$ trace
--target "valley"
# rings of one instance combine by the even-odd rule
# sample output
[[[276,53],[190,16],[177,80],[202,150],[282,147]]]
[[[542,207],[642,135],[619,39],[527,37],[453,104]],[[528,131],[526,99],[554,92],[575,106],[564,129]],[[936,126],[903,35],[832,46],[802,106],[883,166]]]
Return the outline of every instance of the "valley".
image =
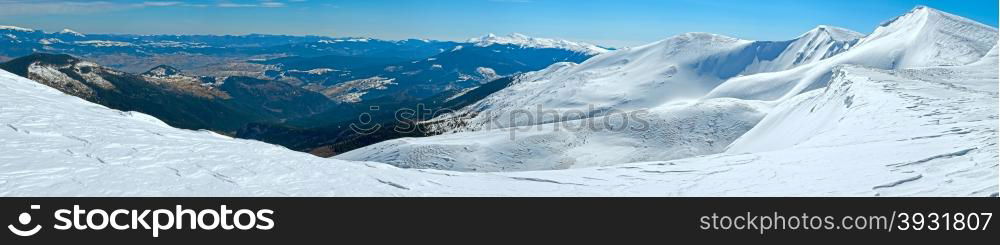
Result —
[[[926,6],[918,6],[863,33],[827,25],[817,26],[785,41],[759,41],[702,32],[681,33],[644,45],[617,49],[566,40],[491,34],[461,42],[412,39],[393,41],[364,38],[262,35],[228,36],[146,36],[82,34],[66,31],[53,33],[13,27],[0,28],[0,56],[11,58],[0,66],[0,187],[3,196],[540,196],[956,196],[997,197],[1000,154],[998,138],[998,28]]]
[[[143,112],[154,116],[175,127],[211,130],[222,134],[280,144],[291,149],[326,156],[364,146],[376,141],[362,139],[346,127],[372,106],[385,107],[377,123],[394,123],[393,111],[418,104],[433,105],[496,80],[545,67],[556,62],[578,62],[608,50],[591,45],[515,34],[501,38],[492,34],[463,43],[412,39],[395,41],[360,38],[340,38],[261,35],[235,36],[169,36],[96,35],[51,33],[23,28],[9,27],[2,29],[11,45],[0,50],[5,56],[26,54],[29,48],[36,53],[6,61],[0,68],[33,79],[84,99],[120,110]],[[166,69],[171,74],[152,74]]]

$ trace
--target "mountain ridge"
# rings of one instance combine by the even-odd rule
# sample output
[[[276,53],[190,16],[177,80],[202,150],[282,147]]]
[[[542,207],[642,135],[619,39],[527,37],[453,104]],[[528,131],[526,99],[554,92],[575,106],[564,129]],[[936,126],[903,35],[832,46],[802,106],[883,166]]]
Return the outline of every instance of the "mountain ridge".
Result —
[[[643,149],[660,136],[688,143],[678,145],[706,151],[691,154],[752,153],[790,149],[818,134],[823,134],[825,127],[850,128],[839,124],[849,115],[867,128],[857,128],[859,132],[889,137],[885,134],[875,134],[880,124],[865,124],[874,121],[894,121],[892,110],[929,110],[909,107],[869,108],[880,98],[894,98],[899,95],[889,88],[882,91],[874,86],[849,86],[863,81],[868,74],[883,80],[886,87],[914,79],[936,88],[934,79],[943,79],[970,87],[978,101],[974,110],[988,111],[989,93],[995,98],[996,87],[978,83],[996,81],[996,74],[990,75],[987,66],[976,66],[986,72],[969,73],[966,60],[989,63],[985,57],[996,53],[996,30],[960,22],[935,21],[936,28],[919,28],[923,33],[910,32],[908,28],[922,23],[903,24],[908,17],[890,26],[895,28],[884,37],[864,39],[857,33],[820,26],[790,41],[752,41],[705,33],[686,33],[646,45],[596,56],[580,64],[555,64],[544,70],[525,74],[524,78],[476,103],[453,113],[428,121],[445,135],[426,138],[392,140],[338,155],[338,159],[377,161],[402,167],[435,168],[464,171],[513,171],[600,166],[632,161],[665,160],[690,157],[685,155],[649,156]],[[595,139],[600,132],[588,129],[566,132],[549,128],[561,125],[595,120],[605,121],[614,116],[605,111],[630,112],[647,112],[651,119],[681,117],[676,121],[654,127],[658,131],[634,138],[627,132],[612,133]],[[898,45],[897,39],[908,40],[913,36],[930,36],[936,38],[922,40],[935,45],[955,40],[949,47],[973,47],[974,52],[956,57],[965,63],[956,66],[948,62],[956,59],[942,52],[944,59],[930,56],[901,67],[892,65],[901,63],[905,56],[886,56],[895,60],[887,62],[871,58],[890,52],[926,52],[923,45]],[[732,83],[761,78],[778,77],[792,82],[781,87],[789,98],[771,97],[718,96],[719,89],[732,89]],[[710,90],[692,98],[642,101],[643,96],[662,98],[671,94],[656,90],[648,83],[630,83],[636,81],[663,81],[679,75],[684,82],[696,81],[709,85]],[[695,125],[714,125],[718,130],[697,140],[684,140],[691,136],[663,131],[680,122],[704,120],[706,118],[726,118],[733,121],[710,121]],[[816,145],[822,146],[866,137],[849,130],[825,136],[831,141],[811,141]],[[738,108],[739,103],[752,105],[723,116],[710,116],[713,108]],[[776,85],[763,82],[731,91],[753,95],[755,88],[768,88]],[[761,60],[779,60],[782,65],[758,70],[752,69]],[[916,88],[895,101],[908,106],[921,89]],[[870,98],[853,97],[852,93],[834,93],[863,87]],[[669,152],[685,152],[670,142],[654,147]],[[825,93],[825,97],[808,106],[797,102],[811,99],[818,93]],[[694,146],[700,142],[711,142],[728,146],[712,150],[705,146]],[[524,117],[521,113],[545,110],[545,114]],[[720,137],[722,132],[738,135],[736,140]],[[801,79],[801,71],[812,71],[810,79]],[[933,14],[932,10],[917,9],[915,14]],[[554,110],[557,115],[580,115],[570,118],[547,115]],[[978,124],[981,131],[989,132],[989,124]],[[850,114],[865,107],[870,114]],[[796,114],[786,115],[789,106],[795,106]],[[919,95],[945,101],[951,100],[931,95]],[[687,132],[699,132],[697,126],[691,126]],[[910,128],[917,129],[920,125],[907,124]],[[667,88],[678,90],[677,83]],[[883,119],[858,119],[888,116]],[[907,117],[920,116],[899,112]],[[761,115],[767,115],[739,117],[732,115]],[[714,64],[732,65],[720,68]],[[713,102],[718,107],[705,107]],[[865,67],[867,63],[881,66]],[[837,81],[829,86],[826,81]],[[812,53],[803,55],[802,50]]]
[[[250,140],[235,139],[212,132],[176,129],[145,113],[111,109],[2,70],[0,76],[0,149],[6,160],[0,164],[3,196],[218,196],[636,196],[998,196],[998,71],[996,30],[917,10],[914,16],[899,19],[861,45],[817,32],[821,45],[810,45],[811,38],[782,41],[750,41],[709,34],[685,34],[645,47],[615,51],[593,57],[580,64],[557,62],[540,71],[500,78],[463,95],[444,94],[439,97],[460,107],[486,93],[487,102],[465,106],[470,114],[486,112],[483,108],[531,109],[538,104],[569,110],[587,108],[586,103],[601,104],[597,111],[648,112],[631,118],[648,119],[648,129],[616,131],[587,128],[554,130],[550,119],[512,121],[503,128],[485,128],[422,138],[399,138],[342,154],[338,159],[325,159]],[[96,91],[141,91],[133,88],[155,80],[121,81],[142,76],[125,74],[55,55],[53,59],[74,61],[59,65],[20,61],[18,68],[41,75],[63,75]],[[233,75],[222,82],[235,99],[283,94],[262,89],[278,89],[290,93],[307,93],[293,85]],[[625,125],[615,114],[594,113],[583,116],[614,126]],[[283,110],[282,105],[245,100],[249,106]],[[691,94],[668,94],[670,88],[691,89]],[[99,81],[94,75],[114,86],[104,89]],[[433,59],[419,65],[434,68]]]
[[[480,37],[468,39],[466,42],[479,47],[486,47],[497,44],[508,45],[514,45],[529,48],[551,48],[562,49],[584,53],[591,55],[595,55],[608,52],[609,50],[592,44],[580,42],[575,42],[566,40],[530,37],[519,33],[512,33],[506,36],[498,36],[492,33]]]
[[[0,64],[0,68],[34,80],[74,96],[115,109],[143,112],[158,117],[172,126],[191,129],[208,129],[226,133],[232,132],[250,122],[274,121],[311,115],[332,107],[332,103],[319,94],[279,82],[242,77],[230,77],[222,79],[222,84],[217,86],[215,78],[187,76],[179,73],[168,76],[151,76],[122,72],[71,56],[37,53]]]
[[[625,111],[659,106],[670,102],[695,99],[708,93],[727,80],[736,77],[779,71],[817,62],[848,50],[860,37],[854,32],[826,27],[817,27],[789,41],[750,41],[712,33],[693,32],[676,35],[650,44],[614,51],[596,56],[576,65],[555,64],[545,69],[530,73],[520,81],[461,111],[455,115],[481,115],[458,124],[467,125],[462,128],[441,130],[473,131],[492,122],[504,126],[526,126],[507,117],[510,111],[522,109],[532,110],[535,105],[558,111],[583,111],[583,114],[597,115],[611,108]],[[840,32],[840,36],[828,35],[828,31]],[[443,118],[439,121],[452,123],[456,121]],[[550,118],[535,123],[552,122]],[[607,94],[616,90],[617,94]]]
[[[909,12],[876,28],[874,32],[861,40],[849,50],[825,60],[782,71],[745,76],[732,79],[721,85],[708,94],[705,98],[726,97],[763,100],[783,100],[809,90],[824,86],[836,66],[844,64],[860,65],[883,69],[899,69],[932,66],[951,66],[968,64],[978,60],[997,44],[997,29],[963,18],[956,18],[952,15],[926,7],[917,7]]]

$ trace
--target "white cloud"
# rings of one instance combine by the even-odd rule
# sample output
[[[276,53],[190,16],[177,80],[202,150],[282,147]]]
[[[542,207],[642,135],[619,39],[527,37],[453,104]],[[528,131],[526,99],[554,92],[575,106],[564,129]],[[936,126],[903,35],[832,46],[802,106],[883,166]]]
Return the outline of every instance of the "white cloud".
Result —
[[[142,6],[155,7],[161,7],[176,6],[184,4],[183,2],[173,1],[146,1],[141,4]]]
[[[41,0],[30,1],[18,0],[0,0],[0,15],[27,15],[50,14],[73,14],[88,13],[119,10],[133,8],[136,6],[130,4],[123,4],[107,1],[63,1]]]
[[[199,3],[188,1],[154,1],[156,0],[144,1],[104,0],[96,1],[72,0],[0,0],[0,15],[5,16],[34,15],[67,14],[84,14],[142,8],[167,7],[194,7],[245,8],[255,7],[266,8],[278,8],[287,7],[288,3],[298,3],[305,2],[305,0],[289,0],[285,1],[265,0],[229,1],[219,1],[214,4]]]
[[[256,3],[239,3],[227,1],[223,1],[218,3],[217,7],[228,8],[249,8],[254,7],[275,8],[279,8],[288,6],[285,3],[276,1],[268,0],[263,0]]]
[[[228,3],[220,3],[216,6],[223,8],[236,8],[253,7],[257,7],[257,5],[255,4],[244,4],[230,3],[226,2]]]
[[[267,7],[271,8],[278,7],[284,7],[286,6],[285,3],[277,2],[265,1],[260,3],[261,7]]]

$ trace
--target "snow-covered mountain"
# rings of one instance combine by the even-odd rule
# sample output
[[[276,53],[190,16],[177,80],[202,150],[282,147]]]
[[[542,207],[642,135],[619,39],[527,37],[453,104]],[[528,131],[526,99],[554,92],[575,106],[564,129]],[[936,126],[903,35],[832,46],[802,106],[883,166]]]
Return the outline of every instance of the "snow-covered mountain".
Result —
[[[375,161],[402,167],[411,168],[485,172],[543,170],[608,166],[626,163],[676,159],[722,152],[732,142],[763,118],[765,109],[759,103],[729,99],[716,99],[698,102],[690,105],[668,105],[632,115],[621,113],[596,118],[513,128],[456,133],[430,137],[393,140],[336,155],[335,159]]]
[[[883,127],[852,131],[851,136],[866,135],[850,141],[838,140],[827,144],[750,153],[722,153],[670,161],[658,161],[562,170],[495,173],[474,173],[398,168],[381,163],[345,161],[319,158],[260,142],[234,139],[208,132],[174,129],[145,114],[112,110],[59,92],[48,87],[0,70],[0,153],[0,186],[1,196],[438,196],[505,195],[532,196],[818,196],[997,196],[996,59],[993,55],[975,68],[947,67],[907,79],[892,72],[850,67],[832,81],[842,90],[814,90],[798,104],[789,104],[788,110],[807,111],[815,104],[830,100],[829,107],[844,106],[842,96],[853,96],[867,119],[908,124],[907,131],[891,132]],[[929,130],[920,123],[942,123]],[[909,70],[900,72],[917,74],[923,71]],[[941,81],[960,81],[955,84]]]
[[[492,81],[515,74],[542,69],[556,62],[580,62],[591,57],[588,53],[561,48],[571,42],[534,38],[524,38],[539,45],[502,44],[496,43],[482,47],[469,43],[411,39],[394,41],[369,38],[341,38],[310,36],[246,35],[234,36],[192,35],[173,35],[81,34],[74,31],[47,32],[11,27],[0,30],[0,63],[37,53],[66,54],[118,71],[141,76],[108,81],[146,81],[156,85],[167,85],[171,90],[194,91],[196,95],[210,95],[226,89],[241,90],[246,87],[222,82],[228,77],[245,77],[276,82],[247,86],[262,92],[243,93],[253,101],[266,103],[231,103],[241,114],[228,116],[226,108],[209,108],[201,103],[179,103],[169,96],[165,98],[146,96],[148,91],[157,89],[141,89],[137,93],[108,91],[117,99],[113,104],[105,100],[92,100],[113,108],[139,111],[152,114],[175,126],[186,128],[203,128],[273,143],[278,142],[295,150],[306,151],[341,143],[349,138],[342,134],[316,134],[312,132],[341,126],[373,106],[391,107],[387,104],[422,103],[440,97],[458,97]],[[47,70],[54,76],[69,83],[78,80],[74,75],[90,75],[98,73],[72,72],[59,76],[61,66]],[[304,96],[312,98],[312,94],[325,95],[326,101],[294,101],[285,99]],[[183,113],[184,124],[179,124],[173,109],[198,104],[185,111],[198,113]],[[274,138],[253,134],[240,134],[266,127]],[[302,114],[296,108],[322,108]],[[42,78],[25,72],[13,72],[34,79]],[[84,86],[76,86],[65,90],[93,90]],[[267,94],[292,90],[295,94]],[[186,71],[179,76],[169,75],[177,70]],[[294,114],[294,117],[273,117],[281,114]],[[254,116],[258,112],[263,112],[264,118]],[[164,70],[162,64],[176,69]],[[89,76],[96,82],[101,76]],[[363,145],[351,145],[350,150]],[[294,140],[302,144],[291,145]]]
[[[456,195],[487,191],[486,187],[495,182],[527,189],[546,190],[548,183],[493,176],[467,177],[460,173],[444,174],[433,171],[403,170],[379,163],[353,163],[321,158],[256,141],[234,139],[207,131],[194,131],[172,128],[156,118],[140,113],[113,110],[63,93],[47,86],[0,70],[0,153],[0,187],[0,196],[196,196],[265,195],[269,196],[392,195]],[[478,191],[460,190],[471,183],[484,187]],[[443,185],[456,186],[450,190],[439,187]],[[497,194],[514,192],[497,190]]]
[[[174,76],[183,75],[179,69],[166,65],[159,65],[141,74],[141,75],[145,76],[161,78],[166,78]]]
[[[62,93],[41,84],[0,71],[0,150],[0,195],[187,195],[523,195],[763,196],[1000,196],[998,188],[998,53],[996,29],[921,6],[859,40],[849,32],[818,28],[792,41],[756,42],[700,33],[685,34],[645,46],[605,53],[580,64],[562,63],[520,77],[515,83],[451,116],[473,122],[491,117],[490,111],[502,112],[542,105],[544,109],[579,110],[582,115],[533,120],[500,121],[500,125],[475,124],[451,134],[389,141],[340,155],[335,159],[317,158],[259,142],[233,139],[211,133],[174,129],[144,114],[111,110]],[[611,128],[624,123],[615,119],[631,112],[647,123],[645,128],[617,131],[552,123],[610,122]],[[518,171],[481,173],[463,171]]]
[[[498,36],[492,33],[490,33],[481,37],[468,39],[466,42],[478,47],[488,47],[492,45],[513,45],[525,48],[552,49],[561,49],[583,53],[590,55],[596,55],[608,52],[608,49],[587,43],[556,39],[530,37],[519,33],[512,33],[506,36]]]
[[[777,107],[748,133],[742,136],[725,152],[670,161],[637,163],[554,171],[520,172],[562,183],[578,183],[581,190],[600,184],[621,184],[618,193],[629,195],[649,194],[645,188],[664,188],[656,192],[666,195],[867,196],[998,196],[997,105],[997,57],[993,56],[969,66],[890,70],[856,67],[839,67],[829,89],[814,90],[795,97]],[[370,159],[411,160],[412,150],[423,144],[425,159],[412,159],[421,162],[446,162],[442,159],[471,160],[464,157],[475,153],[453,154],[467,147],[472,149],[514,144],[508,141],[492,144],[480,136],[490,131],[460,133],[424,139],[406,139],[403,147],[379,148],[399,141],[361,149],[375,154]],[[576,155],[582,158],[634,154],[638,151],[609,139],[603,147],[579,148],[591,154]],[[556,148],[572,140],[545,144]],[[483,160],[478,160],[469,166],[479,166]],[[526,153],[525,159],[540,158]],[[430,151],[435,143],[441,151]],[[551,153],[543,149],[534,155]],[[656,147],[641,152],[656,152]],[[620,183],[622,177],[628,179],[627,183]],[[502,137],[506,131],[493,136]],[[500,154],[514,154],[516,150]]]
[[[997,29],[961,17],[921,6],[908,13],[883,24],[870,35],[863,37],[855,32],[827,26],[820,26],[792,40],[779,42],[740,40],[713,34],[687,33],[647,45],[596,56],[580,64],[557,64],[525,76],[509,88],[498,92],[461,111],[438,119],[440,131],[464,131],[503,127],[528,125],[524,118],[510,118],[519,110],[533,111],[539,108],[591,116],[614,110],[635,110],[701,98],[725,97],[755,100],[782,100],[806,91],[824,86],[837,65],[854,64],[886,69],[894,69],[944,65],[960,65],[976,61],[997,43]],[[533,119],[533,124],[558,121],[552,118]]]
[[[805,103],[787,104],[790,111],[809,111],[813,105],[823,104],[831,108],[847,106],[842,102],[853,95],[854,101],[844,114],[829,115],[873,120],[866,125],[889,122],[878,127],[859,127],[830,133],[806,146],[762,152],[713,154],[671,161],[659,161],[563,170],[496,173],[474,173],[398,168],[375,162],[352,162],[321,158],[254,141],[234,139],[204,131],[191,131],[172,128],[155,119],[140,113],[115,111],[65,94],[40,84],[0,70],[0,121],[5,127],[0,132],[0,186],[1,196],[417,196],[488,195],[689,196],[997,196],[996,56],[989,57],[974,67],[948,67],[919,70],[884,71],[867,68],[846,68],[832,80],[834,89],[812,91],[800,100]],[[904,122],[907,130],[892,131],[884,127]],[[836,138],[841,131],[851,134]]]
[[[116,109],[144,112],[157,117],[175,127],[214,130],[218,132],[232,132],[251,122],[278,121],[305,117],[323,112],[332,108],[334,104],[321,94],[276,81],[261,80],[245,77],[234,77],[218,78],[186,75],[174,67],[160,65],[142,74],[126,73],[71,56],[38,53],[0,64],[1,69],[20,75],[72,95]]]
[[[305,66],[310,69],[324,68],[333,70],[322,74],[307,74],[286,70],[275,77],[279,79],[294,80],[298,83],[307,83],[306,88],[326,94],[332,99],[343,102],[356,103],[384,98],[395,98],[406,97],[425,98],[445,93],[457,93],[471,89],[501,77],[526,72],[539,70],[558,62],[580,62],[607,50],[592,45],[560,40],[527,37],[518,33],[505,37],[490,35],[461,44],[454,48],[426,58],[373,64],[361,67],[352,68],[341,66]],[[287,67],[302,66],[302,63],[313,64],[322,64],[331,59],[314,60],[317,58],[279,58],[284,61],[275,63]]]
[[[14,26],[8,26],[0,25],[0,30],[8,30],[22,32],[34,32],[35,30],[29,28],[25,28]]]
[[[777,45],[766,45],[766,47],[774,52],[779,52],[777,56],[773,58],[758,60],[755,64],[751,64],[742,74],[753,74],[765,72],[781,71],[822,60],[843,52],[855,45],[864,35],[857,32],[837,27],[821,25],[803,34],[795,39],[783,42],[775,42]]]
[[[766,162],[798,162],[813,167],[820,162],[838,161],[836,154],[857,153],[873,158],[861,162],[882,166],[852,165],[838,171],[885,171],[905,173],[909,176],[893,183],[871,188],[878,191],[920,179],[938,184],[954,180],[947,176],[965,172],[975,172],[969,183],[975,184],[977,195],[996,191],[996,110],[997,104],[996,29],[926,7],[919,7],[861,39],[856,33],[822,26],[789,42],[788,47],[766,63],[757,58],[741,64],[732,50],[765,42],[752,42],[708,34],[686,34],[646,46],[599,55],[579,65],[564,63],[527,75],[518,82],[457,113],[430,122],[459,132],[436,137],[394,140],[342,154],[337,159],[378,161],[405,167],[484,171],[580,168],[657,160],[705,161],[696,155],[711,155],[713,159],[742,154],[773,157]],[[790,76],[817,67],[827,68],[816,73],[829,73],[822,82],[780,77],[816,86],[798,90],[784,98],[709,96],[698,98],[714,86],[744,81],[750,78]],[[551,129],[560,121],[603,121],[617,116],[592,112],[645,110],[655,126],[660,118],[675,118],[644,132],[610,132],[586,128],[568,132]],[[696,98],[671,97],[670,91],[659,91],[650,86],[635,86],[635,81],[667,80],[687,72],[681,82],[699,81],[686,87],[673,84],[665,88],[695,88],[708,83],[705,90],[690,89]],[[735,108],[739,105],[752,105],[725,115],[711,114],[706,104],[713,104],[718,108]],[[560,111],[583,111],[568,118],[536,113],[536,108]],[[764,82],[733,91],[749,93],[772,84]],[[875,62],[877,55],[899,54],[886,63]],[[823,38],[826,48],[806,44],[817,37]],[[721,67],[708,65],[721,57],[727,58]],[[951,51],[926,50],[932,46],[946,47]],[[947,26],[947,32],[926,24]],[[671,125],[684,130],[670,131]],[[744,64],[771,64],[762,67]],[[679,63],[690,65],[672,69]],[[529,118],[519,111],[535,115]]]
[[[64,30],[54,33],[56,34],[69,35],[79,37],[86,37],[86,35],[75,31],[70,29],[62,29]]]
[[[0,62],[38,52],[69,54],[86,58],[127,72],[140,73],[156,65],[170,61],[169,65],[188,70],[206,65],[219,63],[221,59],[233,61],[290,56],[316,57],[321,56],[333,56],[363,59],[386,59],[399,61],[423,58],[449,50],[459,45],[459,42],[422,40],[383,40],[370,38],[270,35],[255,34],[245,35],[146,35],[81,33],[68,29],[56,32],[49,32],[13,26],[0,26]],[[220,74],[198,74],[216,76]],[[155,64],[145,64],[151,61]]]
[[[597,115],[612,110],[631,110],[655,107],[677,101],[695,99],[707,93],[728,79],[738,76],[778,71],[813,63],[846,51],[862,37],[859,33],[834,27],[820,26],[790,41],[749,41],[709,33],[686,33],[647,45],[616,51],[593,57],[580,64],[562,63],[553,65],[543,70],[527,74],[509,88],[496,93],[463,111],[440,119],[445,122],[444,130],[452,130],[450,124],[466,125],[456,130],[478,130],[488,126],[519,126],[528,125],[523,118],[510,118],[511,111],[522,110],[534,111],[536,107],[563,112],[578,111],[580,115]],[[544,120],[534,120],[535,124],[556,121],[548,117]],[[476,115],[471,118],[462,118],[470,115]]]
[[[727,97],[762,100],[777,100],[786,99],[805,91],[825,86],[836,66],[846,64],[854,64],[883,69],[896,69],[935,66],[950,66],[967,64],[976,61],[990,50],[997,42],[997,29],[959,16],[926,7],[920,6],[901,16],[882,24],[873,32],[848,51],[825,60],[779,72],[758,74],[731,79],[713,90],[707,97]]]

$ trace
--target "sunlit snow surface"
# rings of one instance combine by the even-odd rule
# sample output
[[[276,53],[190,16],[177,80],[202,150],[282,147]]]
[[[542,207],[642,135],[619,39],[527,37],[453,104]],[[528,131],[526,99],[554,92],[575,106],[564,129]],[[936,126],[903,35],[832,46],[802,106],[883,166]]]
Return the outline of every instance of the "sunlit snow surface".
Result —
[[[598,55],[581,64],[561,63],[521,77],[510,86],[473,105],[429,122],[445,135],[426,138],[392,140],[338,155],[338,159],[376,161],[409,168],[427,168],[464,171],[514,171],[612,166],[658,160],[699,161],[699,155],[748,153],[771,156],[766,162],[794,162],[788,168],[807,166],[809,171],[834,172],[826,165],[868,167],[890,168],[896,179],[870,186],[869,191],[887,194],[910,183],[930,182],[942,189],[969,176],[980,186],[952,190],[952,195],[991,195],[996,193],[996,56],[997,30],[964,18],[921,6],[883,25],[867,38],[851,31],[821,25],[795,39],[783,42],[746,41],[707,33],[687,33],[645,46]],[[561,131],[549,129],[560,120],[541,112],[527,118],[521,112],[536,112],[535,108],[556,112],[575,111],[598,112],[597,121],[609,117],[598,114],[606,109],[647,111],[653,129],[642,132]],[[857,175],[882,174],[876,169],[842,168]],[[852,178],[832,178],[827,181],[853,182]],[[973,162],[971,166],[944,164],[952,162]],[[791,181],[788,185],[806,185],[810,182]],[[921,191],[903,192],[897,194],[922,195]],[[926,167],[928,173],[912,169]]]
[[[323,159],[260,142],[228,138],[214,133],[174,129],[147,115],[108,109],[0,70],[0,196],[558,196],[998,196],[998,75],[996,29],[931,9],[917,8],[861,39],[848,30],[816,29],[791,42],[784,53],[745,53],[755,42],[702,33],[686,34],[646,46],[606,53],[579,65],[561,63],[536,73],[464,110],[529,108],[540,103],[556,109],[579,109],[590,103],[623,110],[649,110],[650,131],[628,133],[545,130],[521,133],[512,140],[508,131],[474,128],[440,136],[388,141],[343,154],[336,159]],[[687,99],[672,89],[706,96]]]
[[[608,50],[592,44],[553,39],[529,37],[519,33],[515,33],[505,36],[498,36],[491,33],[484,36],[467,40],[468,43],[472,43],[476,46],[483,47],[487,47],[495,44],[508,45],[514,45],[529,48],[548,48],[563,49],[593,55],[601,54],[608,52]],[[462,47],[456,47],[455,52]]]
[[[114,111],[61,93],[43,85],[0,71],[0,165],[0,194],[7,196],[190,196],[216,195],[263,196],[473,195],[529,195],[776,196],[984,196],[997,195],[997,83],[996,56],[980,66],[891,71],[856,68],[841,69],[829,88],[806,93],[776,108],[754,129],[727,153],[676,160],[561,170],[495,173],[465,173],[435,170],[400,169],[385,164],[322,159],[259,142],[229,138],[211,133],[175,129],[143,114]]]

